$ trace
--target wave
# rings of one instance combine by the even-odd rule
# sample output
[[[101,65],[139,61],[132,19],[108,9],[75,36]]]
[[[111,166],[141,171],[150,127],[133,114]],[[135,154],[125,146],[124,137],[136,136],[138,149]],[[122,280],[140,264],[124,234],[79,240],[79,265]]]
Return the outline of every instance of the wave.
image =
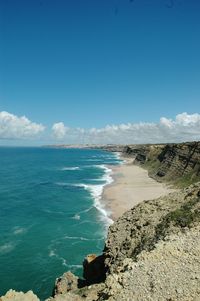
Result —
[[[88,212],[93,209],[93,206],[92,206],[88,208],[78,212],[77,214],[81,215],[79,214],[84,213]]]
[[[84,161],[93,162],[91,161],[96,161],[97,162],[102,160],[99,158],[95,159],[87,159]]]
[[[80,167],[74,166],[76,167],[64,167],[60,169],[63,171],[69,171],[80,170]]]
[[[55,184],[59,186],[63,186],[74,187],[82,188],[88,191],[94,200],[94,206],[101,214],[101,219],[106,223],[104,224],[109,225],[113,223],[112,219],[110,217],[110,212],[107,210],[105,208],[101,201],[103,191],[105,186],[111,184],[113,181],[112,175],[112,171],[109,167],[104,164],[96,164],[92,165],[87,165],[83,167],[89,167],[98,168],[104,171],[102,177],[98,179],[94,179],[94,181],[101,182],[101,183],[94,184],[76,183],[72,183],[56,182]],[[80,218],[80,214],[83,212],[79,212],[73,216],[73,219],[79,220]],[[84,210],[84,212],[88,212],[91,208]]]
[[[71,218],[75,220],[80,220],[80,215],[79,214],[76,214]]]
[[[73,240],[84,241],[98,241],[103,239],[103,237],[99,238],[96,238],[92,239],[94,238],[90,238],[75,236],[70,236],[66,235],[62,238],[65,239]]]
[[[41,181],[41,182],[34,184],[37,185],[42,185],[40,186],[44,185],[48,185],[52,183],[49,181]]]
[[[105,208],[101,201],[103,190],[105,186],[111,184],[113,181],[112,174],[112,170],[104,164],[99,164],[101,165],[93,165],[93,167],[99,168],[104,170],[104,172],[103,176],[99,179],[96,179],[102,181],[105,183],[97,184],[86,184],[82,183],[78,184],[72,184],[77,187],[81,187],[88,191],[90,193],[94,200],[94,206],[97,210],[101,212],[103,220],[104,220],[107,225],[109,225],[113,223],[112,219],[108,216],[110,216],[110,212],[107,210]]]
[[[119,152],[114,152],[114,156],[118,164],[120,164],[120,165],[125,163],[126,161],[127,160],[123,160],[121,157],[121,153]]]
[[[55,257],[59,260],[61,261],[63,266],[68,266],[66,259],[60,256],[56,253],[56,250],[52,250],[52,248],[49,252],[49,257]]]
[[[90,241],[91,239],[83,237],[70,236],[66,235],[65,237],[64,235],[64,239],[74,240],[85,241]]]
[[[89,225],[94,224],[96,225],[98,222],[96,221],[97,222],[89,220],[88,220],[84,220],[75,225],[72,226],[74,227],[79,226],[83,224],[91,224]]]
[[[70,186],[68,187],[72,186],[74,186],[69,183],[61,182],[55,182],[54,184],[58,186]]]
[[[58,260],[61,261],[62,265],[69,268],[70,270],[70,268],[74,269],[78,269],[82,268],[82,265],[74,264],[68,264],[65,258],[64,258],[58,254],[56,253],[56,249],[51,249],[50,247],[49,252],[49,257],[54,257]]]
[[[26,233],[27,231],[27,229],[22,227],[17,226],[13,228],[13,234],[17,235]]]
[[[50,250],[49,254],[49,258],[50,257],[56,256],[56,254],[54,250]]]
[[[81,268],[82,270],[83,266],[82,265],[74,264],[68,264],[67,266],[71,268]]]
[[[9,243],[6,243],[0,246],[0,254],[5,254],[10,252],[14,250],[16,246],[17,245],[11,242],[7,242]]]

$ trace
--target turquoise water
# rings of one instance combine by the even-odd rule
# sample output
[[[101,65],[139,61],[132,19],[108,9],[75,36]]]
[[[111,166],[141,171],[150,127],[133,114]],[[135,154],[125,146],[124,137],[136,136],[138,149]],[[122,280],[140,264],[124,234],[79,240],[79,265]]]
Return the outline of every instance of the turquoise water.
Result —
[[[110,220],[100,201],[100,196],[104,185],[112,181],[110,169],[104,164],[119,164],[119,160],[115,154],[97,150],[62,149],[40,148],[11,148],[1,147],[0,152],[0,281],[0,295],[4,294],[9,288],[25,291],[32,289],[42,300],[51,295],[55,279],[69,269],[78,275],[82,274],[82,263],[84,256],[90,253],[101,253],[107,228]]]

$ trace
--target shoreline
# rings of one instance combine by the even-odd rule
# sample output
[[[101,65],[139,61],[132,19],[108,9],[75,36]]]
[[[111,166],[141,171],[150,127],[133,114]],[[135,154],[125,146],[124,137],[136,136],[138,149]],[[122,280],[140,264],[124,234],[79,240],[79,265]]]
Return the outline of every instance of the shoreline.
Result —
[[[105,186],[103,190],[101,201],[106,211],[110,213],[108,217],[114,221],[118,218],[125,212],[129,210],[138,204],[146,200],[151,200],[168,194],[175,191],[175,189],[169,188],[165,183],[160,183],[153,179],[148,176],[148,171],[139,166],[133,164],[134,159],[121,156],[120,157],[123,163],[116,166],[114,165],[107,165],[112,171],[111,175],[113,179],[112,183]]]

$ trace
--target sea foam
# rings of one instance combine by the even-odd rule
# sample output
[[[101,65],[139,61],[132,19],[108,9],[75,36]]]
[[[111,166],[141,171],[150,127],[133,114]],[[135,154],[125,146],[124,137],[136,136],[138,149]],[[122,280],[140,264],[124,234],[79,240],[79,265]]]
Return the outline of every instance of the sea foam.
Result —
[[[17,226],[13,228],[13,234],[17,235],[22,234],[28,231],[27,230],[27,229],[23,227],[22,227]]]
[[[14,243],[10,242],[6,243],[0,246],[0,254],[5,254],[10,252],[13,251],[16,245]]]
[[[78,184],[74,184],[74,186],[81,187],[88,191],[90,193],[94,200],[94,207],[101,212],[102,216],[102,220],[108,225],[112,224],[113,222],[111,218],[110,217],[110,212],[104,208],[106,207],[101,203],[102,195],[105,186],[111,184],[113,181],[112,174],[112,170],[109,168],[104,164],[99,164],[101,165],[94,165],[91,167],[99,168],[104,170],[104,172],[103,176],[99,179],[94,179],[96,180],[103,181],[104,183],[96,185],[97,184],[83,184],[85,183]]]
[[[76,166],[74,167],[64,167],[60,169],[63,171],[69,171],[80,170],[80,167]]]

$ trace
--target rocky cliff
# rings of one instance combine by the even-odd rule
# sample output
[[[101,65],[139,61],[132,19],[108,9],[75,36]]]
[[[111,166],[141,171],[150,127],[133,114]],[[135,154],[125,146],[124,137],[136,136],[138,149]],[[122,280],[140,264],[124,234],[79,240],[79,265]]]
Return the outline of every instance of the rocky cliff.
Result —
[[[129,146],[125,147],[123,153],[127,156],[131,156],[135,158],[134,164],[142,165],[149,170],[149,175],[153,177],[159,181],[166,181],[185,187],[190,184],[195,182],[200,181],[200,142],[189,142],[187,143],[174,144],[160,145],[147,145]]]

